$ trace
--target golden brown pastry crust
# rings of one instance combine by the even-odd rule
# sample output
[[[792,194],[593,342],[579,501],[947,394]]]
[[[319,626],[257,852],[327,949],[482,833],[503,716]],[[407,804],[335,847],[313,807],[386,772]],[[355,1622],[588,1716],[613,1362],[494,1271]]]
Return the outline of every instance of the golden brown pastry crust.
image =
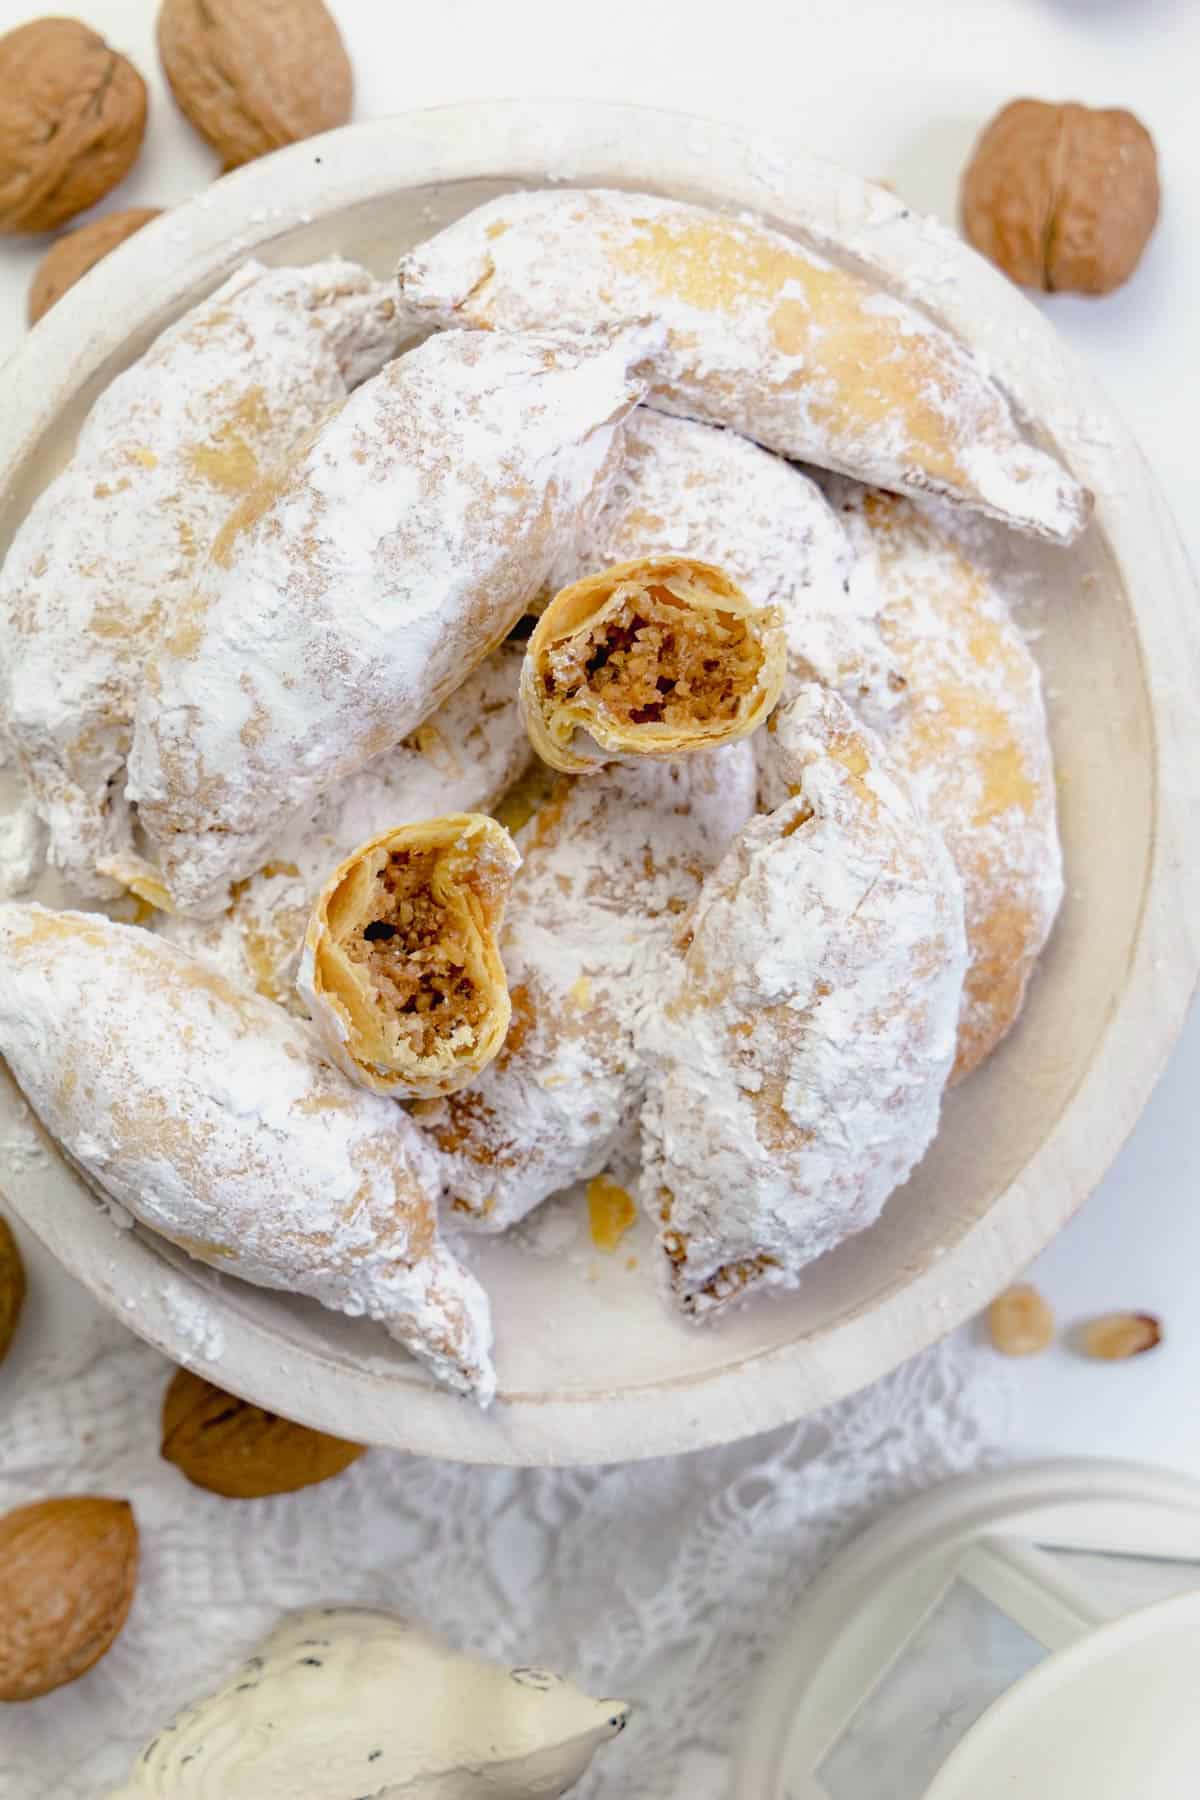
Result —
[[[402,257],[398,270],[401,302],[417,328],[467,324],[486,329],[582,332],[624,321],[661,320],[666,342],[652,355],[651,405],[734,429],[787,456],[908,494],[941,496],[1053,541],[1070,542],[1085,526],[1092,500],[1054,456],[1024,440],[1006,399],[979,358],[925,313],[860,272],[837,264],[747,216],[733,217],[657,195],[554,188],[505,194],[475,209]]]
[[[483,814],[454,814],[386,831],[358,848],[337,867],[316,902],[308,928],[298,986],[332,1060],[363,1087],[395,1097],[429,1098],[454,1092],[470,1083],[502,1048],[512,1010],[496,937],[520,855],[505,829]]]
[[[638,558],[587,577],[560,591],[545,609],[528,643],[519,693],[531,743],[546,762],[566,772],[580,773],[628,757],[672,758],[746,737],[764,722],[778,700],[786,671],[786,645],[777,608],[756,608],[723,569],[691,558],[676,555]]]
[[[262,1287],[308,1296],[339,1312],[378,1320],[444,1383],[487,1404],[495,1391],[488,1302],[480,1286],[439,1238],[440,1171],[426,1139],[402,1109],[353,1085],[325,1058],[307,1026],[151,933],[89,914],[12,904],[0,906],[0,1050],[36,1114],[88,1179],[144,1224],[200,1261]]]
[[[962,1079],[980,1064],[1012,1027],[1020,1011],[1031,974],[1053,926],[1063,891],[1052,752],[1037,663],[1015,623],[995,576],[957,540],[933,513],[889,494],[839,487],[844,520],[866,554],[875,559],[882,600],[881,632],[905,678],[907,693],[886,734],[889,750],[907,776],[920,804],[941,830],[964,886],[969,957],[952,1082]]]

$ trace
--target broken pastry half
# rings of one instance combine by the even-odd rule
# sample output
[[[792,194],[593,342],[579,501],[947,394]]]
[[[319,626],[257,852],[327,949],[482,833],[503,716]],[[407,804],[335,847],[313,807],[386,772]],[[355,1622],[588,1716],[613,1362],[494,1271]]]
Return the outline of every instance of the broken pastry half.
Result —
[[[330,1056],[353,1079],[376,1092],[399,1098],[428,1098],[451,1093],[471,1082],[501,1049],[510,1021],[510,999],[496,937],[520,857],[507,830],[486,815],[465,813],[409,824],[371,839],[342,861],[318,898],[307,930],[298,986]]]
[[[684,1314],[699,1320],[758,1288],[794,1288],[807,1264],[875,1221],[889,1195],[906,1179],[932,1140],[953,1058],[966,955],[961,884],[937,828],[924,817],[882,745],[833,693],[810,686],[778,714],[769,737],[786,799],[747,825],[710,876],[681,929],[638,1031],[638,1047],[650,1066],[643,1126],[643,1202],[657,1226],[669,1292]]]
[[[622,563],[563,588],[547,607],[530,638],[521,675],[520,696],[530,740],[544,761],[566,772],[581,773],[629,757],[671,758],[746,737],[765,721],[778,701],[786,671],[786,643],[778,610],[755,607],[734,581],[716,565],[673,554]]]

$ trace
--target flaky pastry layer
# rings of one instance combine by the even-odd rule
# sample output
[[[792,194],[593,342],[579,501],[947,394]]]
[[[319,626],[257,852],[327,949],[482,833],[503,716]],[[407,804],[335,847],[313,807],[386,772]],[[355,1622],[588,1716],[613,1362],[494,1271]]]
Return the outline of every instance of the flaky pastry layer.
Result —
[[[599,513],[575,545],[567,546],[554,578],[553,591],[618,564],[647,558],[686,555],[721,567],[756,606],[778,609],[788,649],[784,697],[814,679],[839,691],[871,725],[884,720],[900,701],[904,682],[879,630],[879,594],[870,560],[857,557],[839,517],[817,482],[799,469],[733,432],[639,406],[622,430],[622,456]]]
[[[307,931],[298,984],[300,994],[330,1054],[344,1071],[364,1086],[395,1098],[424,1098],[453,1092],[469,1084],[498,1053],[510,1023],[510,1000],[496,937],[520,856],[508,833],[491,818],[478,814],[457,814],[414,823],[386,832],[356,849],[333,873],[316,902]]]
[[[678,757],[747,736],[763,723],[778,700],[786,670],[786,645],[777,611],[756,608],[724,570],[689,557],[673,556],[632,560],[578,581],[556,595],[544,611],[528,643],[521,678],[521,702],[531,742],[546,763],[568,772],[582,772],[619,757]]]

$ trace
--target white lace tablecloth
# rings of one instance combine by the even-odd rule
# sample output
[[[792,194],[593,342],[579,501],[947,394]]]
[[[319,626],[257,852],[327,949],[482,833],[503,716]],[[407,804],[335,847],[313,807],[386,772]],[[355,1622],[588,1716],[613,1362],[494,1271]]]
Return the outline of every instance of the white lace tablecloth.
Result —
[[[731,1745],[749,1677],[805,1585],[836,1544],[892,1499],[981,1463],[1008,1435],[1008,1389],[996,1358],[958,1338],[925,1354],[867,1392],[804,1423],[727,1449],[633,1466],[566,1471],[513,1471],[464,1467],[375,1450],[335,1481],[288,1497],[235,1503],[196,1490],[158,1456],[158,1411],[170,1365],[111,1322],[98,1320],[87,1347],[101,1351],[85,1370],[42,1365],[11,1388],[0,1424],[0,1511],[52,1493],[101,1492],[132,1500],[141,1532],[142,1568],[128,1625],[107,1657],[82,1681],[35,1702],[0,1709],[0,1795],[5,1800],[97,1800],[126,1776],[133,1755],[174,1710],[235,1663],[281,1614],[313,1602],[366,1601],[424,1620],[460,1647],[514,1662],[542,1662],[564,1669],[596,1693],[618,1693],[639,1703],[631,1729],[603,1753],[577,1791],[581,1800],[721,1800],[727,1791]]]

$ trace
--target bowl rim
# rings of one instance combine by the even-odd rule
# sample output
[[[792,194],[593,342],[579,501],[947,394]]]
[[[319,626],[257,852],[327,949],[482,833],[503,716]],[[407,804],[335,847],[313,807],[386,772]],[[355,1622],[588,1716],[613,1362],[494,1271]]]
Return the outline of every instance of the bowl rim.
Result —
[[[1187,906],[1190,847],[1200,839],[1200,736],[1189,730],[1186,696],[1200,685],[1200,607],[1194,578],[1172,519],[1139,450],[1088,372],[1029,301],[947,229],[910,211],[898,198],[790,142],[688,114],[600,102],[499,100],[450,105],[347,126],[245,166],[145,227],[95,267],[50,310],[3,367],[8,403],[0,417],[0,487],[5,487],[65,403],[135,333],[287,232],[404,189],[491,178],[523,185],[596,185],[602,180],[670,192],[709,189],[724,205],[764,214],[782,228],[868,262],[910,292],[925,269],[934,311],[990,358],[1019,407],[1055,441],[1096,497],[1096,516],[1127,583],[1142,655],[1153,737],[1155,816],[1142,910],[1124,987],[1074,1095],[1037,1151],[981,1217],[938,1257],[831,1325],[717,1371],[596,1394],[504,1394],[485,1416],[431,1386],[364,1366],[346,1370],[308,1346],[281,1342],[278,1330],[225,1305],[196,1266],[195,1290],[222,1319],[220,1355],[189,1337],[163,1288],[164,1254],[134,1231],[115,1247],[112,1221],[62,1163],[61,1203],[46,1207],[10,1195],[11,1207],[100,1302],[161,1352],[258,1401],[312,1426],[339,1431],[352,1416],[365,1440],[464,1461],[526,1465],[632,1460],[730,1441],[801,1417],[873,1381],[977,1311],[980,1296],[1002,1288],[1052,1239],[1108,1168],[1143,1107],[1182,1025],[1200,969],[1200,909]],[[137,1312],[124,1304],[136,1284]]]

